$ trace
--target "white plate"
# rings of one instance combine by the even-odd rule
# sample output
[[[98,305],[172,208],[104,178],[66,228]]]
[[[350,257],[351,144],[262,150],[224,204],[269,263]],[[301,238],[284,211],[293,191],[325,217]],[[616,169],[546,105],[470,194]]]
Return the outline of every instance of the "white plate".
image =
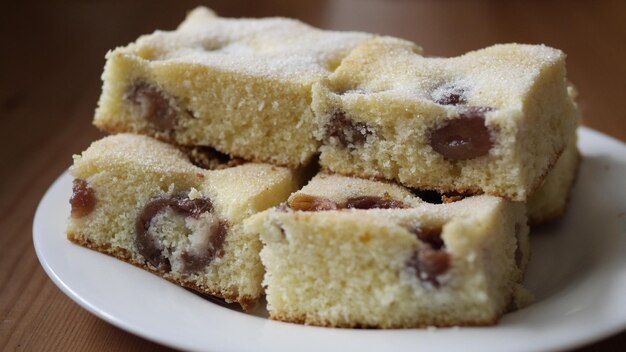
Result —
[[[210,301],[148,273],[110,257],[75,245],[66,240],[64,230],[69,210],[68,200],[71,192],[71,178],[66,172],[52,185],[41,201],[34,219],[33,235],[36,252],[44,269],[63,292],[87,310],[118,327],[153,341],[176,348],[191,350],[248,351],[253,350],[290,351],[410,350],[519,351],[535,351],[571,348],[600,339],[626,328],[626,204],[626,145],[590,129],[580,128],[580,146],[584,157],[567,216],[556,224],[532,231],[532,258],[527,276],[527,285],[536,294],[537,302],[526,309],[507,315],[495,327],[395,330],[334,329],[304,326],[267,320],[263,310],[247,314],[230,307]]]

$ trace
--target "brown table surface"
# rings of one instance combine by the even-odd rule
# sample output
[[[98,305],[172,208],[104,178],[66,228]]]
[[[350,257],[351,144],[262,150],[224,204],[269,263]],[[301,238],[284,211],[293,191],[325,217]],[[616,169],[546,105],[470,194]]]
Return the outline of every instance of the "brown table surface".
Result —
[[[0,78],[0,328],[0,350],[85,350],[96,351],[113,350],[154,351],[167,349],[114,327],[84,310],[64,295],[47,277],[36,258],[31,237],[32,220],[37,203],[52,181],[70,165],[72,154],[80,152],[101,135],[90,123],[101,86],[100,76],[106,50],[133,41],[138,35],[159,29],[172,29],[197,2],[191,1],[143,1],[54,2],[43,4],[13,2],[0,12],[1,53]],[[279,15],[298,18],[322,28],[348,30],[363,30],[402,37],[418,42],[429,55],[450,56],[499,42],[545,43],[568,52],[569,79],[579,87],[584,124],[626,142],[626,119],[623,111],[626,93],[626,1],[377,1],[373,0],[317,1],[223,1],[207,2],[223,16],[264,16]],[[618,335],[588,346],[582,350],[626,350],[626,331]]]

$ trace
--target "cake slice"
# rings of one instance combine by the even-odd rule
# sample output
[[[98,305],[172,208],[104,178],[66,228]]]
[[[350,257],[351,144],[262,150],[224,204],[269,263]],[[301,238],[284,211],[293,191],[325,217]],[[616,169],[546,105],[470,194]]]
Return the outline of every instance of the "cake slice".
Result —
[[[318,128],[317,137],[322,141],[320,163],[326,170],[351,176],[392,180],[414,188],[435,190],[439,192],[484,193],[524,202],[541,185],[577,127],[580,114],[568,93],[564,55],[561,51],[541,45],[506,44],[493,46],[451,58],[430,58],[419,55],[411,44],[391,38],[373,38],[354,49],[329,78],[313,86],[313,108]]]
[[[262,293],[263,268],[259,258],[260,242],[258,237],[243,233],[243,221],[251,215],[283,202],[298,187],[299,173],[271,165],[250,163],[220,170],[207,170],[194,166],[179,149],[145,136],[120,134],[107,137],[95,142],[79,156],[75,156],[71,172],[74,178],[73,191],[70,201],[72,208],[67,231],[68,239],[78,244],[112,256],[150,271],[168,280],[200,292],[220,297],[229,302],[238,302],[245,309],[251,309]]]
[[[520,286],[529,256],[528,233],[524,205],[493,196],[476,196],[445,204],[430,204],[413,195],[408,189],[393,184],[319,173],[302,189],[291,196],[286,204],[255,215],[244,222],[245,230],[251,234],[259,234],[263,244],[261,258],[266,270],[264,281],[269,314],[272,319],[322,326],[345,327],[409,328],[415,327],[494,324],[509,308],[527,303],[530,294]]]
[[[319,143],[314,137],[314,119],[310,104],[312,84],[329,75],[356,45],[373,36],[369,34],[353,32],[338,32],[319,30],[296,20],[284,18],[240,19],[220,18],[207,8],[199,7],[189,13],[186,19],[175,31],[159,31],[140,37],[135,43],[109,51],[103,77],[103,89],[95,115],[94,124],[105,131],[142,133],[181,145],[194,146],[209,146],[229,155],[255,161],[269,162],[294,168],[306,164],[317,151]]]

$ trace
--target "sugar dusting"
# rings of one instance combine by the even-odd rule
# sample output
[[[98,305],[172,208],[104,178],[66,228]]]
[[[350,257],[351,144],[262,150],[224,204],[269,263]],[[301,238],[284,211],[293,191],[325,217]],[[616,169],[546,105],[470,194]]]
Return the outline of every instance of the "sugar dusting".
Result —
[[[357,32],[340,32],[320,30],[296,20],[278,17],[257,19],[244,18],[234,19],[217,17],[205,8],[198,8],[191,12],[185,21],[174,31],[157,31],[150,35],[143,36],[134,44],[120,50],[138,55],[160,64],[172,62],[183,62],[209,66],[227,70],[271,77],[277,79],[285,78],[312,81],[328,74],[338,62],[356,46],[374,35]]]
[[[425,57],[416,52],[412,43],[392,38],[376,38],[360,46],[347,57],[332,77],[336,84],[364,88],[370,92],[375,92],[400,99],[422,100],[426,104],[430,105],[438,101],[443,101],[450,92],[463,93],[463,104],[478,106],[490,106],[500,108],[518,108],[519,104],[542,76],[542,72],[556,65],[562,65],[565,55],[559,50],[542,45],[508,44],[500,44],[467,53],[458,57],[444,58]],[[356,99],[353,95],[343,99]]]

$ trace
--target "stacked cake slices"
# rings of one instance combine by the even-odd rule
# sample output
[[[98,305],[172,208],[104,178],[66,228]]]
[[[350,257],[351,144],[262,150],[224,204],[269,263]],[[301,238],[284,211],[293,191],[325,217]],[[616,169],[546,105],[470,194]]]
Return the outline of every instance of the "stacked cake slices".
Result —
[[[541,45],[500,44],[453,58],[426,58],[419,47],[407,41],[365,33],[323,31],[289,18],[224,19],[205,8],[196,8],[175,31],[158,31],[107,53],[103,89],[93,124],[114,134],[96,142],[74,159],[72,209],[67,234],[71,241],[131,263],[185,287],[236,302],[248,311],[265,294],[271,319],[325,326],[383,328],[495,324],[505,312],[527,305],[533,298],[521,285],[529,258],[528,224],[543,223],[563,215],[580,160],[575,138],[579,115],[574,99],[575,92],[566,79],[564,53]]]

